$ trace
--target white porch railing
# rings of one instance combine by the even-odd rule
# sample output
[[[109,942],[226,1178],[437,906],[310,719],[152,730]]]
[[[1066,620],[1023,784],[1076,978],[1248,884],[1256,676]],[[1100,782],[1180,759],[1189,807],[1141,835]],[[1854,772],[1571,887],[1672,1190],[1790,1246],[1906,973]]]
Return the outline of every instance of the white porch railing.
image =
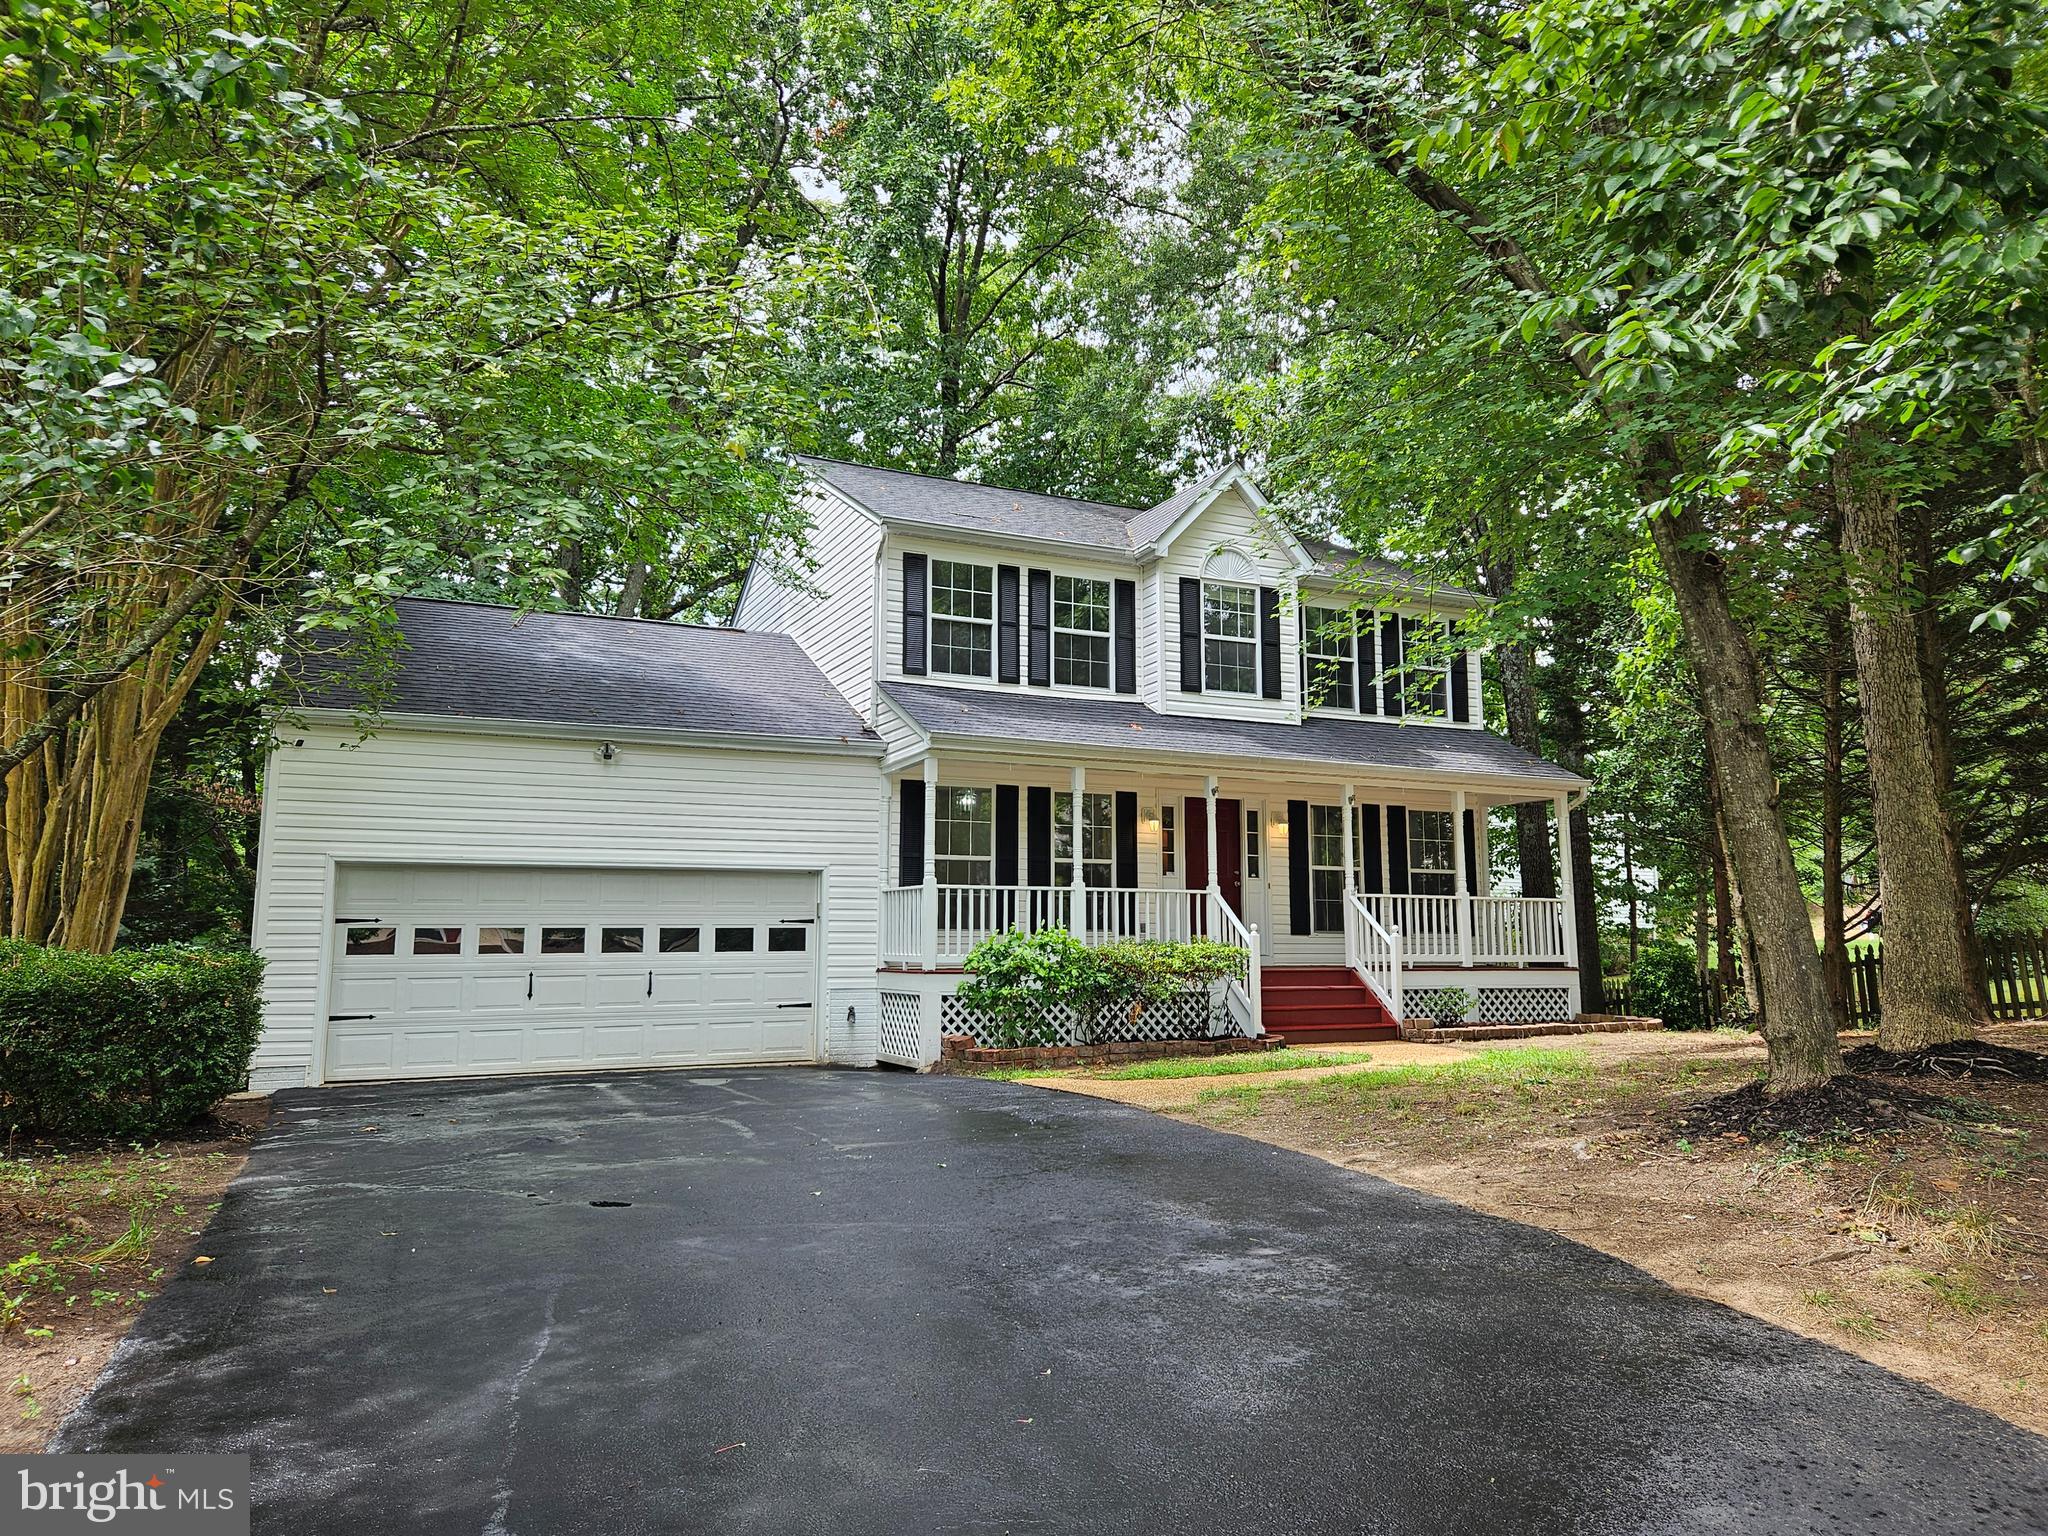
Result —
[[[1458,963],[1461,958],[1459,912],[1460,898],[1453,895],[1431,895],[1360,893],[1367,912],[1384,928],[1401,935],[1407,963],[1411,965],[1424,961]]]
[[[967,886],[927,883],[883,889],[881,897],[879,957],[882,964],[911,970],[956,966],[983,940],[999,932],[1063,928],[1091,944],[1130,939],[1184,941],[1205,936],[1243,951],[1238,971],[1226,980],[1226,1001],[1239,1028],[1249,1035],[1259,1033],[1261,985],[1258,935],[1225,902],[1202,890],[1083,888],[1078,895],[1072,886]]]
[[[1404,1018],[1403,977],[1403,940],[1400,932],[1383,927],[1359,893],[1346,890],[1344,908],[1345,964],[1375,993],[1397,1023]]]
[[[1564,901],[1558,898],[1490,897],[1472,897],[1473,958],[1482,963],[1533,961],[1563,961],[1566,957]]]

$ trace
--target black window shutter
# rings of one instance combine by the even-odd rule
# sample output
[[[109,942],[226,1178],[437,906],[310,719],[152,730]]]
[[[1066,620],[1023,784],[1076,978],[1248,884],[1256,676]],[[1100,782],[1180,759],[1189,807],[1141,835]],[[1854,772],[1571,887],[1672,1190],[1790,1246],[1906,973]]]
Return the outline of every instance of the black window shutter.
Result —
[[[993,880],[997,886],[1012,886],[1018,883],[1019,789],[1014,785],[997,785],[995,791],[993,826],[994,847]]]
[[[1276,588],[1260,587],[1259,594],[1262,695],[1270,700],[1283,697],[1279,592]]]
[[[1029,786],[1026,791],[1027,829],[1027,884],[1034,886],[1052,885],[1053,841],[1053,792],[1048,786]]]
[[[906,675],[924,675],[927,670],[926,652],[927,620],[927,557],[922,554],[905,553],[903,557],[902,630],[902,667]]]
[[[1405,894],[1409,892],[1408,847],[1405,807],[1390,804],[1386,809],[1388,882],[1389,892],[1396,894]]]
[[[1138,884],[1138,807],[1136,791],[1116,791],[1114,799],[1114,883],[1118,888],[1135,889]]]
[[[1028,682],[1036,686],[1048,686],[1051,682],[1051,573],[1045,570],[1033,569],[1028,572],[1029,643]]]
[[[1291,799],[1288,803],[1288,853],[1289,861],[1290,933],[1297,935],[1307,935],[1313,932],[1313,916],[1311,896],[1311,857],[1308,801]]]
[[[1452,720],[1462,723],[1469,722],[1471,715],[1469,653],[1461,651],[1454,654],[1450,677],[1450,711]]]
[[[1356,615],[1355,634],[1356,692],[1360,712],[1375,715],[1380,713],[1380,692],[1376,681],[1377,669],[1374,663],[1375,645],[1375,628],[1370,611]]]
[[[1365,893],[1380,893],[1382,889],[1382,831],[1378,806],[1366,805],[1359,819],[1361,836],[1360,845],[1356,852],[1359,865],[1358,873],[1359,889]]]
[[[1179,609],[1180,631],[1180,690],[1187,693],[1201,693],[1203,668],[1201,621],[1201,584],[1199,579],[1183,577],[1180,582]]]
[[[899,836],[899,885],[920,885],[924,878],[925,849],[924,844],[926,785],[922,779],[906,777],[900,781]]]
[[[1382,685],[1383,714],[1397,718],[1404,713],[1401,691],[1402,621],[1398,616],[1390,614],[1383,618],[1380,627],[1380,663],[1385,676]]]
[[[1013,684],[1019,682],[1019,568],[1003,564],[997,568],[997,676],[999,682]]]
[[[1132,580],[1114,581],[1113,596],[1113,667],[1115,692],[1134,695],[1137,691],[1136,664],[1136,617],[1135,584]]]
[[[1468,809],[1464,812],[1462,833],[1464,845],[1464,859],[1468,894],[1476,896],[1481,893],[1480,873],[1477,864],[1477,844],[1475,811]]]

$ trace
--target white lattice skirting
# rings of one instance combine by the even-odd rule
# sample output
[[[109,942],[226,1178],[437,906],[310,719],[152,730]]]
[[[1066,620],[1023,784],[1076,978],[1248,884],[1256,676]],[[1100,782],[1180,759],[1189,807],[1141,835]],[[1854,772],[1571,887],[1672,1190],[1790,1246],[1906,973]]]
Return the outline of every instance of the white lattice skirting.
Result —
[[[921,1000],[916,994],[884,991],[880,995],[878,1057],[901,1065],[922,1066],[924,1057],[920,1039]]]
[[[1572,1018],[1570,989],[1563,987],[1482,988],[1478,989],[1478,1023],[1499,1025],[1564,1022]]]
[[[1572,1018],[1570,990],[1565,987],[1481,987],[1477,989],[1476,1023],[1483,1025],[1509,1025],[1565,1022]],[[1453,988],[1409,988],[1405,995],[1406,1011],[1412,1016],[1433,1016],[1428,1006],[1429,999]]]
[[[1121,1015],[1100,1020],[1094,1039],[1098,1042],[1204,1039],[1228,1032],[1225,1011],[1207,990],[1186,992],[1171,1000],[1148,1007],[1134,1020]],[[957,996],[946,996],[941,1003],[941,1027],[944,1034],[970,1034],[980,1046],[1001,1044],[993,1022],[963,1003]],[[1051,1027],[1048,1044],[1083,1044],[1081,1020],[1069,1007],[1049,1008],[1039,1017]],[[883,1031],[888,1034],[888,993],[883,996]]]

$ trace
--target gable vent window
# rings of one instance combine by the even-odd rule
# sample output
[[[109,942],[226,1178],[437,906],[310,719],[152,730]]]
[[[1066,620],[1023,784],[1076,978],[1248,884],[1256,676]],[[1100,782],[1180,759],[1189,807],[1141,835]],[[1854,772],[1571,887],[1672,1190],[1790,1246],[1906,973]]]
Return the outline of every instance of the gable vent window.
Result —
[[[935,673],[982,678],[992,677],[994,645],[994,567],[936,559],[930,565],[930,670]]]
[[[1204,582],[1202,592],[1203,686],[1206,691],[1255,695],[1259,692],[1258,621],[1258,593],[1255,587]]]
[[[1110,583],[1106,580],[1061,576],[1053,577],[1053,681],[1060,685],[1106,689],[1111,686],[1111,608]]]
[[[1304,609],[1307,698],[1307,706],[1353,710],[1356,706],[1353,615],[1345,609],[1311,606]]]

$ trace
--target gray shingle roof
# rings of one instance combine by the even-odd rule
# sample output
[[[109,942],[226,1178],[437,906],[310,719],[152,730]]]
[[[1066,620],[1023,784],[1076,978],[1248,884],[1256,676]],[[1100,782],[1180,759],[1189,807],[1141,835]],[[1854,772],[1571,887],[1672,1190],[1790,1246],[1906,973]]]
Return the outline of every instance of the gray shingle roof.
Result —
[[[1065,497],[1051,496],[804,456],[799,461],[812,473],[886,521],[1066,543],[1128,555],[1135,551],[1127,523],[1136,510]]]
[[[572,613],[534,612],[477,603],[405,598],[395,604],[404,639],[390,693],[373,701],[379,712],[829,742],[877,742],[877,738],[792,639],[783,635]],[[355,709],[364,702],[363,682],[348,641],[337,639],[293,664],[303,707]]]
[[[1381,584],[1407,592],[1422,593],[1452,601],[1482,604],[1488,601],[1482,595],[1451,585],[1434,583],[1417,571],[1394,562],[1365,555],[1327,539],[1308,537],[1301,541],[1316,561],[1321,574],[1334,580],[1369,586]]]
[[[1467,779],[1526,780],[1552,787],[1584,785],[1584,779],[1486,731],[1370,720],[1311,719],[1301,724],[1164,715],[1130,699],[1096,699],[889,681],[883,691],[926,735],[1005,742],[1021,742],[1210,759],[1243,758],[1397,770]]]
[[[803,455],[799,460],[807,470],[884,521],[939,529],[1054,542],[1133,558],[1148,547],[1236,465],[1228,465],[1192,483],[1152,508],[1140,509],[1008,489]],[[1331,579],[1366,577],[1403,591],[1480,602],[1475,595],[1454,587],[1435,585],[1417,573],[1389,561],[1359,555],[1327,540],[1311,538],[1301,541]]]

